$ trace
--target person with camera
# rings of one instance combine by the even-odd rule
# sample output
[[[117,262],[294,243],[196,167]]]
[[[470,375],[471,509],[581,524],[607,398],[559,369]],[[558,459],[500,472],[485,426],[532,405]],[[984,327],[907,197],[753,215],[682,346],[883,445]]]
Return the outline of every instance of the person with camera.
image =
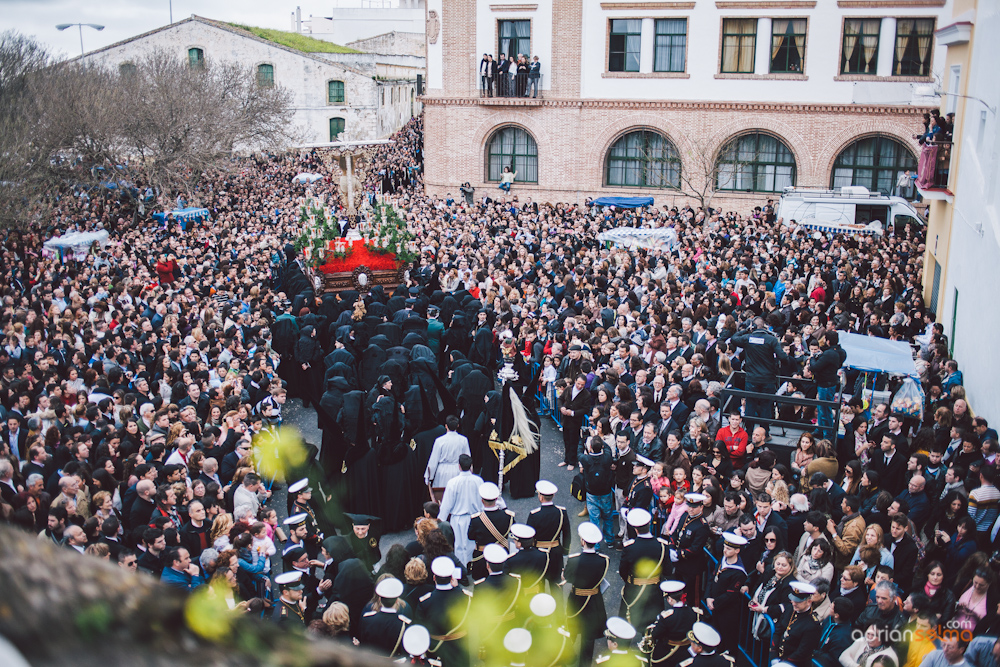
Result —
[[[846,351],[839,345],[839,333],[834,330],[820,333],[818,342],[821,352],[810,357],[806,367],[811,371],[817,386],[817,400],[834,401],[840,382],[838,372],[847,357]],[[832,439],[834,433],[834,408],[827,406],[819,406],[817,412],[817,423],[820,429],[819,437],[825,439]]]
[[[750,332],[738,333],[731,338],[731,342],[743,349],[744,365],[746,372],[746,392],[776,395],[779,363],[788,362],[788,356],[782,348],[779,340],[772,332],[773,328],[780,327],[783,321],[779,313],[773,311],[768,317],[767,323],[760,317],[753,319],[753,328]],[[748,398],[746,402],[746,415],[749,427],[754,427],[754,417],[773,419],[774,415],[773,402],[766,399]],[[769,426],[765,423],[761,423],[767,432]]]

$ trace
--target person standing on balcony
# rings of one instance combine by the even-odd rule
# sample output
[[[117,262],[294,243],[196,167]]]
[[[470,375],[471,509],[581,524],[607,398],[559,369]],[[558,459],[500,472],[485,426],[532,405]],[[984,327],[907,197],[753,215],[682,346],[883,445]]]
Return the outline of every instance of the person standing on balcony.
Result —
[[[519,53],[518,57],[516,75],[516,95],[519,97],[525,97],[527,93],[527,79],[529,67],[527,57]]]
[[[541,67],[539,59],[537,55],[532,58],[528,73],[528,90],[532,93],[531,98],[537,98],[538,88],[540,76],[540,71]]]
[[[479,72],[481,81],[480,96],[492,96],[492,85],[495,66],[490,55],[484,53],[483,58],[480,63]]]
[[[509,62],[507,59],[505,54],[501,53],[495,71],[496,76],[495,76],[497,88],[497,97],[505,97],[507,93],[507,84],[509,80]]]

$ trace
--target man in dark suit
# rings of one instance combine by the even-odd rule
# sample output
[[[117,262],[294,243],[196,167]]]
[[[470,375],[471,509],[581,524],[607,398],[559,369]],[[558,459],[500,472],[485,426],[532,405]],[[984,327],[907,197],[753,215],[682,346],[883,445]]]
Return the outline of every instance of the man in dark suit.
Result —
[[[894,497],[898,496],[906,486],[905,477],[907,461],[903,454],[897,451],[895,438],[887,432],[882,435],[881,442],[881,454],[874,456],[870,464],[872,470],[878,473],[881,486]]]
[[[914,540],[906,531],[909,524],[908,518],[902,514],[897,514],[892,517],[889,534],[884,536],[884,546],[890,550],[894,558],[893,575],[894,583],[899,587],[903,595],[909,592],[912,584],[918,555],[918,548]]]
[[[685,424],[690,413],[690,409],[681,401],[682,391],[680,385],[672,385],[667,391],[667,401],[669,402],[672,412],[672,416],[675,422],[679,424]]]
[[[47,452],[43,446],[37,444],[30,447],[28,453],[28,461],[22,468],[22,476],[25,480],[32,474],[38,474],[42,476],[43,480],[47,480],[52,471],[50,463],[50,458]]]
[[[7,420],[7,426],[0,431],[0,438],[2,438],[2,445],[0,445],[0,452],[5,447],[9,447],[12,454],[20,461],[25,460],[27,453],[25,448],[28,434],[26,428],[22,426],[18,416],[12,413]]]
[[[683,433],[683,429],[677,421],[673,419],[672,410],[669,403],[665,401],[659,404],[659,413],[660,419],[655,423],[657,435],[662,442],[665,450],[667,435],[672,431],[677,431]]]
[[[591,404],[591,394],[586,388],[586,376],[581,374],[577,376],[573,384],[566,388],[560,398],[564,447],[564,461],[559,466],[567,465],[569,471],[574,470],[577,463],[577,454],[583,420],[588,414]]]
[[[846,496],[846,492],[839,485],[835,484],[822,472],[816,472],[811,476],[809,481],[812,488],[823,488],[829,496],[834,509],[833,514],[834,520],[839,522],[843,515],[841,508],[841,500]]]
[[[755,524],[758,532],[763,532],[772,527],[778,530],[781,536],[783,542],[787,544],[787,526],[783,518],[776,512],[772,508],[772,498],[765,492],[760,492],[755,498],[755,502],[757,510],[754,515]]]
[[[0,459],[0,497],[6,504],[12,504],[17,495],[18,491],[13,481],[14,468],[12,463],[8,460],[4,459]]]

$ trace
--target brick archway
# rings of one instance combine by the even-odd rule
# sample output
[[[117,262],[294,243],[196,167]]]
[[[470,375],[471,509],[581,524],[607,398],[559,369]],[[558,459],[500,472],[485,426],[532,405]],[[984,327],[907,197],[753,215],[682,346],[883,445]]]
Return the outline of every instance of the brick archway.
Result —
[[[856,131],[849,138],[844,139],[839,136],[833,138],[826,143],[816,157],[819,164],[826,165],[822,175],[825,179],[825,187],[829,187],[835,162],[838,156],[849,146],[859,140],[877,135],[892,138],[900,143],[914,154],[915,159],[919,159],[920,151],[918,146],[900,123],[882,119],[863,122],[854,126]]]
[[[792,154],[795,161],[796,183],[813,176],[815,161],[808,153],[806,139],[789,125],[768,116],[760,115],[736,119],[722,125],[710,135],[708,142],[713,151],[713,159],[717,160],[719,151],[725,143],[742,135],[755,132],[771,135],[783,143]]]
[[[542,126],[529,115],[521,113],[496,113],[488,116],[478,125],[473,135],[472,145],[477,147],[477,172],[485,183],[486,168],[487,142],[497,131],[505,127],[517,127],[527,132],[535,141],[538,154],[538,184],[542,185],[548,175],[549,166],[544,162],[543,154],[552,155],[549,136]]]
[[[631,113],[608,125],[594,137],[586,154],[585,170],[588,176],[589,186],[594,189],[604,189],[604,166],[607,155],[615,141],[628,132],[642,130],[653,130],[663,135],[677,148],[681,161],[681,170],[684,170],[684,154],[690,146],[681,128],[663,116],[649,113]]]

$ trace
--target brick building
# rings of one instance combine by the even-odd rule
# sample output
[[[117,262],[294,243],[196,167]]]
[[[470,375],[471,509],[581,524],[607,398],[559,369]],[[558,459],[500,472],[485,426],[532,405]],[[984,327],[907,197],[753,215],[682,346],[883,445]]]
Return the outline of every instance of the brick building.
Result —
[[[944,57],[934,47],[933,33],[953,0],[698,0],[659,1],[539,0],[534,3],[491,4],[488,0],[428,0],[427,89],[424,96],[426,185],[431,193],[455,192],[463,180],[492,193],[505,165],[518,172],[514,192],[543,201],[581,201],[588,195],[648,195],[660,204],[698,202],[691,194],[711,190],[713,205],[743,209],[788,185],[828,187],[863,184],[873,190],[891,191],[903,170],[916,167],[917,146],[911,136],[922,129],[922,113],[937,101],[916,94],[940,77]],[[504,50],[538,57],[543,66],[538,97],[501,96],[494,79],[486,90],[478,71],[484,53],[496,57]]]

